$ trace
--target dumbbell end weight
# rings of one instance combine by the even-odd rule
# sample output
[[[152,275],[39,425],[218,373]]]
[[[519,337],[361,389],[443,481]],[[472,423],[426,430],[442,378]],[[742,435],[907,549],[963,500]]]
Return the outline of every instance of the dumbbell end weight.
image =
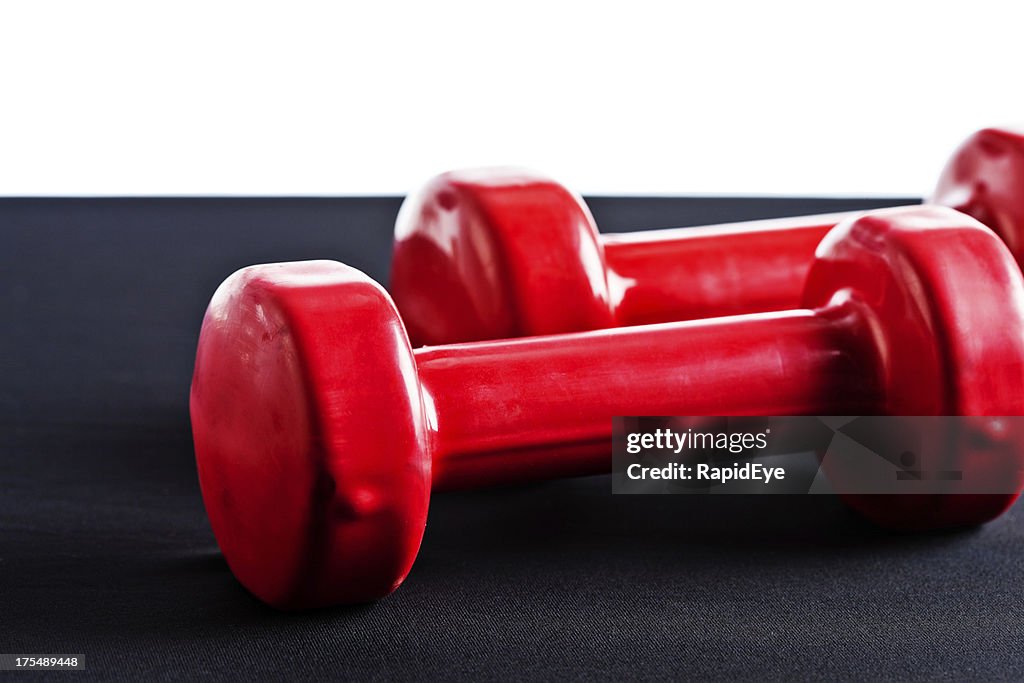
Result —
[[[929,202],[951,207],[970,215],[992,228],[1008,246],[1024,269],[1024,130],[1001,127],[984,129],[975,133],[962,144],[951,157],[944,168]]]
[[[972,218],[946,207],[921,206],[876,211],[836,227],[820,244],[809,274],[803,301],[806,308],[826,307],[837,295],[850,296],[862,303],[875,349],[877,383],[881,388],[880,413],[892,415],[923,416],[1023,416],[1024,410],[1024,281],[1010,251],[990,230]],[[933,495],[842,495],[850,506],[879,525],[904,529],[930,529],[978,525],[997,517],[1017,499],[1021,488],[1024,441],[1021,418],[1010,421],[1010,431],[998,441],[978,437],[987,422],[980,418],[978,431],[967,430],[970,420],[949,424],[947,441],[959,467],[974,480],[1006,483],[1005,493]],[[833,483],[853,479],[857,473],[827,467],[824,472]]]
[[[250,267],[231,275],[216,292],[205,316],[198,347],[190,405],[200,484],[211,525],[226,560],[239,581],[264,602],[285,609],[369,601],[390,593],[403,579],[413,563],[424,530],[431,478],[425,419],[409,342],[387,293],[363,274],[335,262],[314,261]]]
[[[592,216],[582,200],[557,182],[525,169],[493,168],[453,172],[440,175],[404,201],[396,225],[390,288],[415,346],[505,338],[607,328],[615,325],[602,248]]]

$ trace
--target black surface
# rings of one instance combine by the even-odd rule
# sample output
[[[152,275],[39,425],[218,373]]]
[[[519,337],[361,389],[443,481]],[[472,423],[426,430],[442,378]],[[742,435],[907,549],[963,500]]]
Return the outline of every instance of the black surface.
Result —
[[[0,559],[0,653],[84,653],[89,671],[62,677],[190,679],[204,675],[247,680],[284,677],[358,679],[763,678],[1021,678],[1024,674],[1024,589],[1020,580],[1024,515],[1017,509],[979,531],[924,536],[892,535],[870,528],[827,497],[751,497],[611,496],[607,478],[436,496],[419,561],[403,588],[377,605],[286,615],[262,606],[235,583],[216,549],[199,496],[188,427],[187,394],[196,337],[207,299],[226,274],[254,262],[332,257],[384,280],[397,199],[377,199],[238,199],[0,200]],[[804,200],[593,199],[594,214],[606,231],[857,208],[894,202]]]

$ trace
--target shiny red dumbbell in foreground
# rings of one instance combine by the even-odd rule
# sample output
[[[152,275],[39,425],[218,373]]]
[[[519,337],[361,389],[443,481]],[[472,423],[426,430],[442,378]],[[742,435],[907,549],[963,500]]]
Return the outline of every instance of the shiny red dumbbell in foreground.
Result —
[[[405,201],[397,223],[390,288],[415,346],[558,333],[783,309],[797,306],[816,245],[833,226],[850,215],[836,214],[705,227],[646,231],[617,235],[600,235],[583,200],[553,180],[526,171],[485,169],[441,175]],[[931,202],[963,210],[992,228],[1024,264],[1024,135],[1006,129],[987,129],[966,140],[946,165]]]
[[[616,415],[1024,415],[1024,281],[1009,251],[989,229],[951,209],[922,207],[877,212],[834,228],[819,248],[803,295],[803,310],[497,342],[453,345],[413,351],[399,315],[385,290],[358,271],[330,261],[255,266],[235,273],[216,291],[203,322],[191,394],[191,412],[199,476],[212,527],[231,570],[254,595],[279,608],[297,608],[372,600],[395,590],[412,566],[423,534],[432,485],[446,487],[610,471],[611,418]],[[1013,495],[847,496],[847,502],[881,524],[918,528],[979,524],[999,515],[1017,496]],[[988,453],[982,444],[958,468],[1017,477],[1021,463]]]

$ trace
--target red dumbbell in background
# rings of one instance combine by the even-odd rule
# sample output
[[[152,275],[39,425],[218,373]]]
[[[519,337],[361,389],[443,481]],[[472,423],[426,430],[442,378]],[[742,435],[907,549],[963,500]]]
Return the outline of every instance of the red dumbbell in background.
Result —
[[[817,245],[830,228],[850,215],[835,214],[694,228],[645,231],[616,235],[600,235],[583,201],[557,182],[531,172],[505,169],[482,169],[440,175],[406,200],[397,223],[390,287],[414,344],[436,344],[568,332],[774,310],[796,306]],[[1010,129],[984,129],[965,141],[948,162],[929,201],[961,210],[989,226],[1006,242],[1021,264],[1024,252],[1024,135]]]

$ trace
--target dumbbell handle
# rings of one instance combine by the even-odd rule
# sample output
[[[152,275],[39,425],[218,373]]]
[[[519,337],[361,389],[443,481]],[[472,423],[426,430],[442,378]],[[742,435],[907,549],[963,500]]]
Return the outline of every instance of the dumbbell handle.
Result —
[[[737,415],[868,414],[879,401],[879,388],[872,383],[874,358],[864,320],[854,303],[840,303],[821,310],[799,310],[588,333],[424,348],[415,352],[422,393],[433,430],[433,485],[438,488],[458,488],[537,478],[603,473],[610,470],[612,415]]]
[[[793,308],[798,305],[805,278],[812,262],[816,246],[830,229],[860,211],[689,228],[679,228],[601,235],[608,272],[609,288],[616,303],[616,323],[621,326],[704,318]]]

